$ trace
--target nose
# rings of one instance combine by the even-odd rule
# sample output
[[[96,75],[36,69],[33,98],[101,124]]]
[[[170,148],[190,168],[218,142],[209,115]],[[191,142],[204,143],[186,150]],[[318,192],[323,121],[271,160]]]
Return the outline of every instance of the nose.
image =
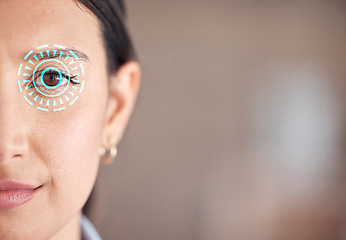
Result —
[[[24,156],[28,151],[28,143],[23,118],[24,120],[25,115],[22,110],[20,100],[21,100],[17,84],[17,77],[14,69],[12,70],[8,67],[0,66],[0,164],[7,162],[12,159]]]

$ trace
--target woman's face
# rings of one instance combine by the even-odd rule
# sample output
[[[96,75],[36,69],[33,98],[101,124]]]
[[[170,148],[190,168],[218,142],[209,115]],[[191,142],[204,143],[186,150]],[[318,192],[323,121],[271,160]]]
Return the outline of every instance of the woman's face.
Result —
[[[99,162],[98,151],[104,137],[108,100],[108,76],[106,72],[106,56],[102,41],[102,37],[97,19],[93,14],[80,8],[75,1],[69,0],[1,0],[0,5],[0,185],[8,181],[13,181],[31,185],[37,189],[30,200],[15,207],[1,207],[1,202],[5,201],[0,193],[0,239],[47,239],[58,233],[70,221],[76,220],[93,187],[97,174]],[[30,50],[44,44],[58,44],[81,51],[87,55],[88,61],[81,61],[85,70],[85,86],[77,101],[72,105],[67,105],[66,110],[54,112],[41,111],[29,104],[24,98],[18,87],[18,81],[21,77],[18,73],[18,68],[24,57]]]

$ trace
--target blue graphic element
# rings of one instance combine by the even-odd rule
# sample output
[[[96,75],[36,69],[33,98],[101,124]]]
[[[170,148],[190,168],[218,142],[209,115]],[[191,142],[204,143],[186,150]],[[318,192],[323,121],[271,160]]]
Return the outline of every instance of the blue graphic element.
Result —
[[[38,107],[37,108],[37,109],[48,112],[49,110],[44,108]]]
[[[24,95],[25,100],[31,105],[33,105],[33,103],[29,101],[27,97],[25,96]]]
[[[23,64],[21,63],[18,70],[18,74],[20,77],[21,69]]]
[[[39,46],[38,45],[37,49],[47,48],[49,45],[50,44],[47,44]]]
[[[80,64],[80,66],[82,73],[83,77],[85,75],[84,68],[82,64]]]
[[[48,67],[50,68],[47,68],[42,72],[41,77],[41,81],[46,88],[51,89],[58,87],[61,83],[63,79],[63,77],[61,73],[58,69],[53,67]],[[50,70],[55,70],[59,75],[60,80],[59,83],[54,86],[50,86],[46,85],[46,84],[43,78],[46,72]]]
[[[77,100],[79,97],[77,96],[71,103],[70,101],[70,105],[74,104]]]
[[[33,83],[38,92],[45,96],[50,97],[56,97],[62,94],[68,87],[70,83],[69,71],[65,64],[55,59],[49,59],[43,61],[35,67],[34,73],[38,72],[37,69],[41,64],[48,62],[50,62],[62,64],[61,68],[65,68],[65,72],[68,74],[63,74],[67,76],[68,76],[67,83],[64,90],[56,94],[55,95],[55,91],[47,91],[50,89],[54,89],[58,87],[62,81],[63,77],[61,73],[62,72],[57,69],[52,67],[48,68],[42,72],[41,77],[40,77],[42,85],[44,85],[45,89],[39,86],[41,85],[41,84],[37,84],[36,80],[39,78],[35,79],[35,74],[33,74],[32,79],[33,77]],[[54,69],[59,75],[60,79],[59,83],[55,86],[52,87],[47,85],[46,84],[43,79],[43,75],[44,75],[46,71],[51,70],[49,69]]]
[[[60,111],[65,109],[65,107],[63,107],[61,108],[52,110],[55,111]]]
[[[75,59],[79,60],[78,56],[71,50],[70,49],[70,53],[75,57]]]
[[[85,82],[83,80],[82,84],[82,88],[81,86],[80,92],[82,92],[84,88],[84,84]]]
[[[20,80],[18,80],[18,86],[20,90],[20,92],[22,92],[21,83],[20,85]]]
[[[54,43],[54,47],[65,49],[67,48],[61,45],[55,44]]]
[[[19,66],[18,71],[19,80],[18,81],[18,87],[20,92],[24,95],[24,99],[32,106],[41,111],[50,112],[56,112],[64,110],[69,105],[73,105],[79,98],[84,89],[85,81],[78,78],[85,75],[84,68],[79,58],[71,48],[56,44],[51,45],[52,49],[48,43],[37,47],[26,54]]]
[[[33,52],[32,49],[24,58],[25,61]]]

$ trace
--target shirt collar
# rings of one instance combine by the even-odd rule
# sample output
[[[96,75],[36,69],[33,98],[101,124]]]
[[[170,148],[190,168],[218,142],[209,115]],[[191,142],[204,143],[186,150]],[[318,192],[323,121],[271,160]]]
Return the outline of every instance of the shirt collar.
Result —
[[[80,222],[81,226],[82,234],[82,240],[102,240],[102,239],[92,224],[87,217],[83,214],[82,214]]]

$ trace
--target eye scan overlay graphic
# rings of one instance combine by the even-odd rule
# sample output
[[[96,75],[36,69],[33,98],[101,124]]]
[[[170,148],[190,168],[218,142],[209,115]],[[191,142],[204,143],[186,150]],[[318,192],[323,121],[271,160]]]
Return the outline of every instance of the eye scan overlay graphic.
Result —
[[[20,92],[24,94],[24,99],[32,106],[39,110],[47,112],[52,111],[54,112],[61,111],[74,104],[78,99],[84,88],[85,80],[83,80],[85,74],[83,66],[79,58],[73,50],[57,44],[52,45],[46,44],[47,45],[38,46],[35,50],[31,50],[24,58],[22,63],[19,65],[18,74],[19,76],[18,85]]]

